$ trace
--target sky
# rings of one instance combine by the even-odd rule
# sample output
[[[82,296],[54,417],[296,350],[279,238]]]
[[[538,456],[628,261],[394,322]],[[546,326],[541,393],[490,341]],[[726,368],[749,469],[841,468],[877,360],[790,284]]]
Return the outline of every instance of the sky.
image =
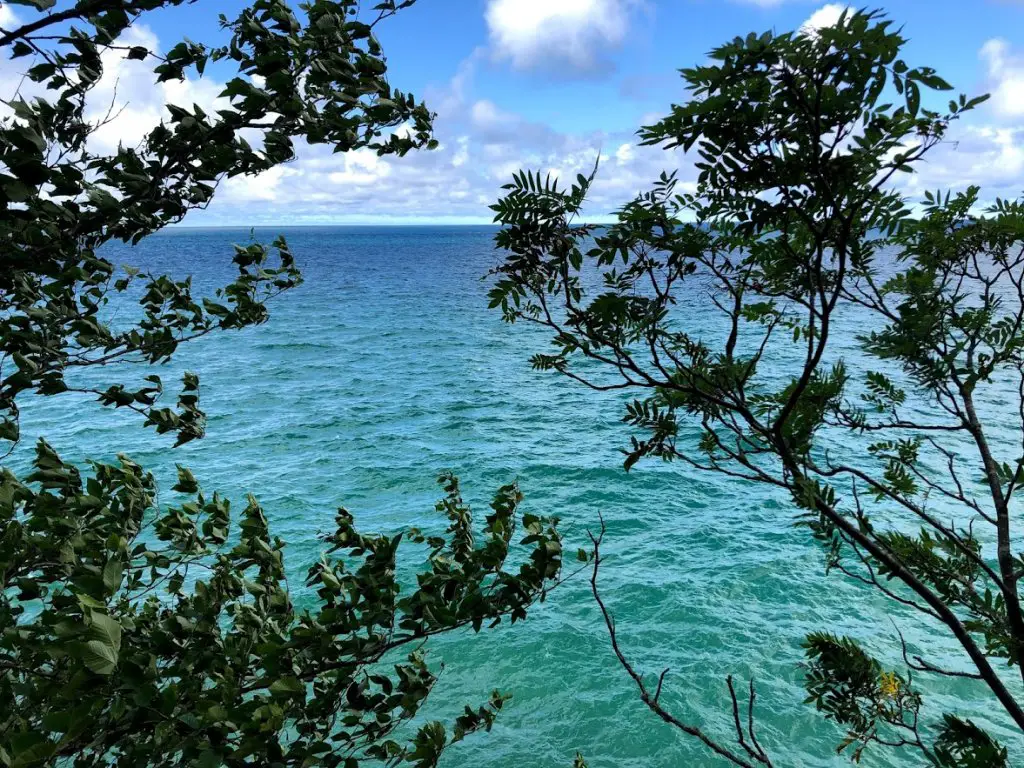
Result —
[[[379,158],[368,150],[333,155],[327,147],[301,146],[295,161],[254,178],[239,177],[223,183],[211,207],[188,215],[186,225],[486,223],[492,218],[487,208],[516,169],[527,167],[571,179],[602,161],[587,217],[598,220],[649,186],[662,170],[678,170],[684,187],[696,178],[689,155],[637,146],[635,131],[687,98],[677,70],[704,62],[708,51],[735,36],[768,30],[779,32],[833,23],[846,5],[809,0],[422,0],[380,25],[378,35],[387,53],[391,86],[417,94],[436,114],[437,150],[412,153],[403,158]],[[906,194],[918,198],[923,191],[981,184],[986,199],[1024,194],[1024,0],[892,0],[878,3],[909,39],[902,56],[912,66],[933,66],[956,90],[972,96],[991,92],[991,100],[956,126],[916,175],[900,179]],[[112,54],[96,102],[116,100],[120,116],[93,139],[103,148],[137,137],[162,118],[164,102],[213,106],[221,90],[216,74],[155,87],[147,67]],[[217,43],[216,14],[234,15],[245,0],[201,0],[193,5],[153,13],[126,33],[127,41],[165,49],[184,38]],[[0,28],[32,12],[0,1]],[[0,69],[0,92],[16,75],[7,61]]]

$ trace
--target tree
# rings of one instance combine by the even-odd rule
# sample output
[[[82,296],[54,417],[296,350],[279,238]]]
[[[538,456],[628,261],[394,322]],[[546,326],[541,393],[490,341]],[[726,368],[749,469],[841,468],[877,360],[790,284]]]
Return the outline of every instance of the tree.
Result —
[[[904,39],[879,12],[847,12],[836,25],[811,32],[751,34],[714,49],[707,65],[681,70],[693,98],[641,132],[642,143],[696,152],[696,192],[680,193],[675,174],[663,174],[650,191],[621,208],[608,228],[577,223],[594,174],[565,189],[536,173],[519,172],[494,210],[502,227],[496,243],[507,252],[490,297],[507,321],[535,323],[553,333],[554,351],[533,356],[532,364],[596,389],[636,392],[623,420],[637,431],[626,453],[625,468],[651,456],[769,487],[791,498],[797,521],[824,549],[825,567],[881,592],[918,616],[920,625],[954,639],[963,656],[946,660],[912,653],[890,625],[878,626],[878,642],[889,636],[887,666],[854,639],[823,630],[805,638],[807,700],[848,732],[837,748],[858,761],[866,749],[886,746],[942,767],[1010,765],[1008,751],[970,718],[925,709],[928,677],[952,675],[991,694],[991,715],[1024,732],[1024,625],[1018,588],[1024,561],[1013,526],[1015,497],[1024,478],[1024,202],[999,200],[979,213],[979,190],[927,195],[917,210],[891,184],[943,141],[950,124],[985,99],[960,96],[941,111],[931,107],[950,86],[928,67],[912,68],[898,57]],[[756,738],[752,683],[745,705],[728,678],[735,735],[723,739],[665,708],[660,698],[666,674],[652,681],[639,674],[622,649],[598,587],[603,525],[590,553],[593,592],[606,621],[614,652],[652,712],[737,766],[773,765],[771,751]],[[856,354],[837,350],[837,340],[858,343]],[[996,413],[982,409],[986,397],[1005,406]],[[860,449],[843,451],[838,434]]]
[[[32,471],[21,478],[9,467],[0,467],[0,764],[13,766],[60,765],[435,765],[445,747],[491,724],[505,698],[499,693],[457,718],[452,728],[417,717],[436,680],[422,648],[432,634],[518,619],[552,586],[561,566],[561,546],[554,520],[518,512],[521,495],[514,484],[499,489],[483,527],[476,524],[453,475],[442,475],[444,534],[408,531],[403,538],[426,551],[426,565],[411,586],[395,576],[401,536],[362,535],[350,513],[341,508],[305,581],[318,598],[301,611],[289,596],[282,543],[253,497],[233,524],[229,500],[202,492],[192,471],[179,466],[176,505],[159,505],[153,476],[127,457],[77,468],[40,440]],[[235,248],[236,280],[211,296],[195,296],[190,280],[114,268],[101,247],[113,239],[132,243],[210,202],[220,179],[267,170],[293,158],[295,140],[395,154],[433,145],[431,113],[411,96],[391,88],[374,26],[414,1],[383,0],[366,22],[356,0],[311,0],[296,13],[285,0],[253,0],[235,20],[220,19],[225,44],[210,47],[186,39],[163,53],[121,43],[123,32],[148,14],[183,4],[183,0],[79,0],[56,8],[53,0],[20,0],[14,28],[0,30],[0,45],[26,74],[0,126],[0,431],[5,459],[20,439],[17,401],[24,397],[91,391],[103,405],[134,410],[158,433],[172,433],[179,445],[204,435],[198,376],[187,373],[175,407],[162,405],[163,382],[152,374],[137,385],[118,380],[98,389],[79,388],[73,371],[130,361],[145,365],[167,361],[180,344],[204,335],[265,323],[268,301],[302,279],[285,240]],[[90,95],[103,76],[104,55],[150,63],[156,82],[202,76],[206,67],[230,74],[217,113],[168,103],[166,118],[132,146],[101,154],[90,138],[105,119],[90,120]],[[137,295],[137,318],[112,320],[111,307],[125,311]]]

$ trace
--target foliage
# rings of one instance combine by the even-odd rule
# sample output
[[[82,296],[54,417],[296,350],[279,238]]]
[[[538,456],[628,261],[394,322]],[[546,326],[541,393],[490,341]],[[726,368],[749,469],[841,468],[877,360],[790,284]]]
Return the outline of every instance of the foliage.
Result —
[[[949,634],[964,654],[943,664],[910,653],[900,634],[888,650],[899,666],[891,671],[852,639],[821,632],[806,639],[808,701],[849,732],[838,748],[858,760],[872,746],[909,750],[940,766],[1009,765],[1008,753],[979,726],[948,714],[926,717],[928,676],[957,677],[985,692],[1010,725],[1024,731],[1023,625],[1018,584],[1024,555],[1015,551],[1011,501],[1024,478],[1024,354],[1024,202],[1001,200],[979,212],[979,190],[926,195],[917,212],[892,184],[942,142],[951,123],[985,99],[960,96],[937,110],[949,86],[931,68],[912,68],[898,56],[905,39],[880,12],[845,12],[837,25],[812,31],[739,37],[711,52],[709,64],[681,71],[692,98],[640,133],[642,143],[693,152],[698,172],[694,192],[682,191],[675,174],[664,174],[605,227],[578,223],[595,173],[568,187],[528,171],[517,174],[493,209],[503,227],[495,241],[508,254],[496,273],[490,301],[509,322],[529,322],[551,331],[554,350],[532,357],[534,367],[560,373],[594,389],[633,391],[624,419],[635,431],[624,465],[652,456],[769,487],[792,498],[801,527],[823,546],[827,568],[879,591],[918,616],[923,627]],[[614,622],[604,611],[615,652],[653,712],[738,765],[773,764],[752,737],[753,687],[750,727],[741,727],[737,695],[729,683],[738,747],[731,748],[666,712],[648,686],[617,647]],[[983,402],[1004,402],[1003,411],[978,415]],[[857,341],[860,351],[844,356],[836,341]],[[597,590],[598,536],[592,558]]]
[[[74,467],[41,439],[31,473],[0,466],[0,765],[55,765],[435,765],[445,747],[489,727],[506,698],[496,692],[481,706],[468,708],[450,725],[424,721],[421,709],[438,678],[426,663],[424,643],[434,634],[522,619],[560,573],[561,543],[553,520],[518,512],[521,496],[514,484],[500,488],[480,532],[453,476],[442,476],[445,498],[437,507],[450,523],[444,534],[366,535],[356,531],[351,513],[339,509],[333,532],[321,535],[324,554],[308,571],[302,608],[287,584],[283,542],[271,534],[266,514],[253,497],[234,519],[228,499],[204,493],[190,470],[179,466],[176,505],[159,505],[154,477],[128,457]],[[382,0],[368,22],[354,0],[311,0],[295,10],[284,0],[252,0],[235,19],[221,18],[223,46],[184,40],[164,52],[122,44],[122,33],[151,13],[171,10],[185,0],[20,0],[14,28],[0,30],[0,46],[26,73],[0,124],[0,442],[6,459],[20,440],[18,399],[76,391],[94,395],[102,405],[137,411],[147,425],[184,443],[204,436],[198,375],[187,373],[175,407],[162,405],[163,383],[157,375],[87,389],[73,372],[89,367],[105,378],[118,362],[163,363],[184,343],[210,333],[252,327],[268,320],[267,301],[299,284],[300,274],[285,240],[235,248],[237,278],[211,296],[198,296],[190,280],[114,267],[102,247],[113,239],[133,243],[210,202],[221,179],[256,174],[292,159],[296,140],[395,155],[434,144],[431,113],[411,96],[391,88],[374,26],[414,1]],[[157,83],[228,72],[222,107],[212,113],[168,103],[164,120],[133,145],[104,155],[92,137],[110,116],[96,120],[92,96],[112,55],[149,63]],[[396,575],[402,538],[427,558],[411,585]]]
[[[184,0],[79,0],[62,11],[37,16],[14,30],[0,30],[0,46],[26,73],[18,92],[4,102],[12,113],[0,123],[0,201],[6,213],[0,223],[0,350],[10,362],[0,383],[0,438],[17,438],[17,395],[31,389],[47,395],[65,390],[65,370],[125,359],[165,361],[180,342],[219,329],[233,329],[265,321],[264,300],[295,285],[300,277],[285,244],[279,241],[270,267],[270,250],[257,244],[237,251],[238,280],[210,299],[193,297],[190,281],[131,272],[123,276],[95,249],[114,238],[132,243],[210,202],[221,179],[257,174],[294,158],[294,139],[330,145],[338,152],[362,148],[399,155],[436,142],[430,135],[432,116],[424,105],[388,85],[384,54],[373,34],[374,24],[411,3],[382,2],[376,22],[359,20],[357,0],[317,0],[304,4],[301,18],[285,0],[255,0],[234,19],[220,18],[227,44],[211,47],[185,39],[165,53],[121,45],[121,34],[146,14],[182,4]],[[89,98],[104,74],[104,57],[118,54],[152,64],[155,83],[172,82],[203,75],[209,65],[234,73],[219,96],[228,103],[211,115],[197,106],[167,105],[168,116],[133,146],[120,145],[112,155],[99,152],[90,137],[116,115],[89,118],[98,106]],[[185,406],[178,418],[171,410],[152,415],[153,403],[162,392],[158,381],[139,390],[108,390],[105,403],[136,408],[186,441],[201,435],[201,420]],[[120,293],[142,280],[142,316],[134,326],[113,330],[100,314],[111,292]],[[405,123],[412,129],[383,137],[384,130]],[[54,2],[21,2],[42,12]]]
[[[358,533],[348,510],[338,510],[333,533],[321,535],[325,554],[308,571],[305,585],[317,594],[312,608],[297,609],[285,578],[284,542],[271,535],[265,513],[252,496],[239,518],[237,540],[230,541],[230,503],[216,494],[205,496],[188,469],[180,468],[176,490],[189,500],[157,512],[153,477],[125,456],[115,465],[95,463],[87,476],[62,461],[48,444],[39,442],[34,472],[21,482],[7,469],[0,478],[1,567],[5,576],[0,663],[5,669],[0,691],[6,704],[0,758],[9,765],[34,765],[73,755],[77,765],[359,765],[364,760],[432,767],[445,747],[490,724],[506,699],[496,691],[487,703],[458,717],[451,734],[437,721],[418,728],[410,744],[399,743],[400,727],[416,716],[436,681],[420,647],[427,637],[459,627],[519,620],[560,570],[560,542],[552,521],[525,515],[530,556],[516,569],[506,569],[521,495],[514,485],[499,489],[485,524],[482,544],[474,543],[474,521],[454,478],[442,476],[450,527],[441,537],[412,532],[412,542],[429,542],[428,566],[411,590],[395,576],[401,536],[369,536]]]

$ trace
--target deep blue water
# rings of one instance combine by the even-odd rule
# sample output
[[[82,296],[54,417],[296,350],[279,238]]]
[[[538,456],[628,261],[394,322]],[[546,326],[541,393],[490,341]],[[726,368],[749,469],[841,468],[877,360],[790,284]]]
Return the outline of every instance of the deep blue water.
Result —
[[[70,396],[29,401],[23,410],[23,447],[42,434],[66,457],[78,460],[126,452],[171,486],[175,462],[189,465],[208,492],[217,489],[241,505],[247,492],[255,493],[286,542],[293,589],[318,553],[315,531],[328,529],[339,504],[352,510],[363,529],[390,532],[412,525],[442,528],[432,505],[439,494],[433,478],[447,468],[461,476],[466,497],[482,512],[496,487],[517,478],[525,495],[524,510],[561,516],[569,553],[584,545],[601,512],[608,524],[603,586],[626,653],[652,675],[670,666],[663,699],[677,714],[729,742],[731,730],[725,675],[758,682],[760,737],[782,766],[827,765],[840,733],[803,704],[800,642],[808,631],[825,628],[856,635],[892,662],[892,616],[914,642],[939,659],[953,652],[947,641],[866,588],[823,574],[822,557],[805,532],[792,527],[793,510],[762,488],[650,461],[625,474],[619,449],[628,443],[619,395],[600,395],[528,366],[529,353],[542,350],[546,339],[527,328],[506,326],[487,305],[484,273],[498,262],[490,228],[409,228],[284,228],[306,278],[303,286],[273,302],[270,323],[241,333],[216,335],[186,346],[163,375],[171,393],[181,368],[200,373],[208,437],[175,451],[128,416]],[[656,768],[722,765],[695,741],[671,731],[645,709],[616,661],[584,578],[561,587],[522,624],[476,635],[469,632],[438,639],[429,657],[446,665],[427,714],[443,718],[501,688],[514,694],[492,734],[473,737],[448,753],[446,766],[569,766],[578,749],[593,767]],[[231,279],[231,243],[248,240],[248,230],[180,230],[155,235],[134,248],[115,248],[114,261],[193,277],[197,287],[209,290]],[[926,684],[928,713],[938,714],[943,706],[985,720],[985,693],[969,684]],[[870,765],[897,765],[893,756],[875,749],[864,761]],[[269,241],[279,230],[256,230],[256,237]],[[696,319],[702,297],[692,296]]]

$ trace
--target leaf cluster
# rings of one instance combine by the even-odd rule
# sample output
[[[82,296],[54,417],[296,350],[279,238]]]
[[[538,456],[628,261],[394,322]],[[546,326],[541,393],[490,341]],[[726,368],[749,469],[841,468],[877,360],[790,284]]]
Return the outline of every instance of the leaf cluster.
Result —
[[[938,108],[950,86],[930,67],[912,67],[899,56],[906,39],[880,11],[845,11],[836,24],[820,29],[739,37],[711,51],[709,63],[680,71],[690,98],[639,132],[641,143],[692,153],[698,174],[688,187],[666,172],[603,226],[577,224],[594,174],[565,191],[529,172],[518,173],[493,209],[505,260],[495,271],[490,303],[510,322],[527,322],[547,329],[554,350],[535,355],[533,364],[598,390],[630,392],[623,419],[633,430],[625,460],[627,470],[649,455],[729,477],[737,486],[759,483],[792,500],[797,522],[823,550],[826,570],[881,593],[929,626],[941,626],[964,653],[952,661],[912,656],[899,635],[905,671],[887,671],[853,640],[824,631],[807,638],[809,701],[849,730],[841,748],[857,760],[869,747],[914,750],[935,766],[1005,765],[1008,753],[978,726],[947,713],[926,719],[924,680],[930,676],[962,678],[990,694],[995,709],[1024,732],[1024,701],[1020,696],[1024,627],[1018,584],[1022,571],[1012,501],[1024,476],[1019,448],[1024,441],[1024,355],[1024,202],[1000,199],[984,207],[976,187],[956,195],[929,191],[917,209],[891,183],[901,173],[910,172],[944,139],[951,124],[987,98],[961,95]],[[650,703],[661,718],[737,765],[772,764],[739,720],[739,706],[730,682],[738,751]],[[1006,401],[1008,419],[987,424],[980,403]],[[1008,661],[1015,683],[1004,682],[994,660]],[[616,647],[617,657],[643,692],[646,686]],[[995,427],[1013,435],[995,445]]]
[[[351,513],[339,509],[334,532],[323,535],[324,555],[307,571],[306,584],[316,595],[312,605],[299,610],[287,585],[283,542],[271,534],[265,512],[252,497],[234,523],[229,501],[216,494],[206,497],[190,471],[181,467],[175,491],[188,500],[165,510],[156,507],[154,478],[124,456],[115,464],[93,464],[88,475],[62,461],[49,444],[38,443],[34,472],[21,482],[7,469],[0,478],[0,573],[4,579],[0,611],[0,696],[7,705],[0,726],[0,760],[9,765],[41,765],[72,756],[81,765],[131,764],[286,765],[435,764],[445,748],[478,730],[488,729],[507,697],[496,693],[480,708],[468,708],[449,730],[438,721],[417,726],[403,742],[403,728],[418,715],[438,677],[426,662],[422,643],[439,632],[519,620],[558,578],[562,545],[552,520],[517,513],[521,496],[514,485],[497,493],[479,545],[473,542],[474,521],[452,475],[441,477],[448,491],[439,508],[459,507],[460,515],[445,534],[429,537],[431,556],[413,586],[400,584],[396,572],[402,536],[365,535],[355,529]],[[524,560],[515,570],[506,565],[518,549]],[[520,521],[526,536],[514,537]],[[415,532],[412,541],[429,540]]]

